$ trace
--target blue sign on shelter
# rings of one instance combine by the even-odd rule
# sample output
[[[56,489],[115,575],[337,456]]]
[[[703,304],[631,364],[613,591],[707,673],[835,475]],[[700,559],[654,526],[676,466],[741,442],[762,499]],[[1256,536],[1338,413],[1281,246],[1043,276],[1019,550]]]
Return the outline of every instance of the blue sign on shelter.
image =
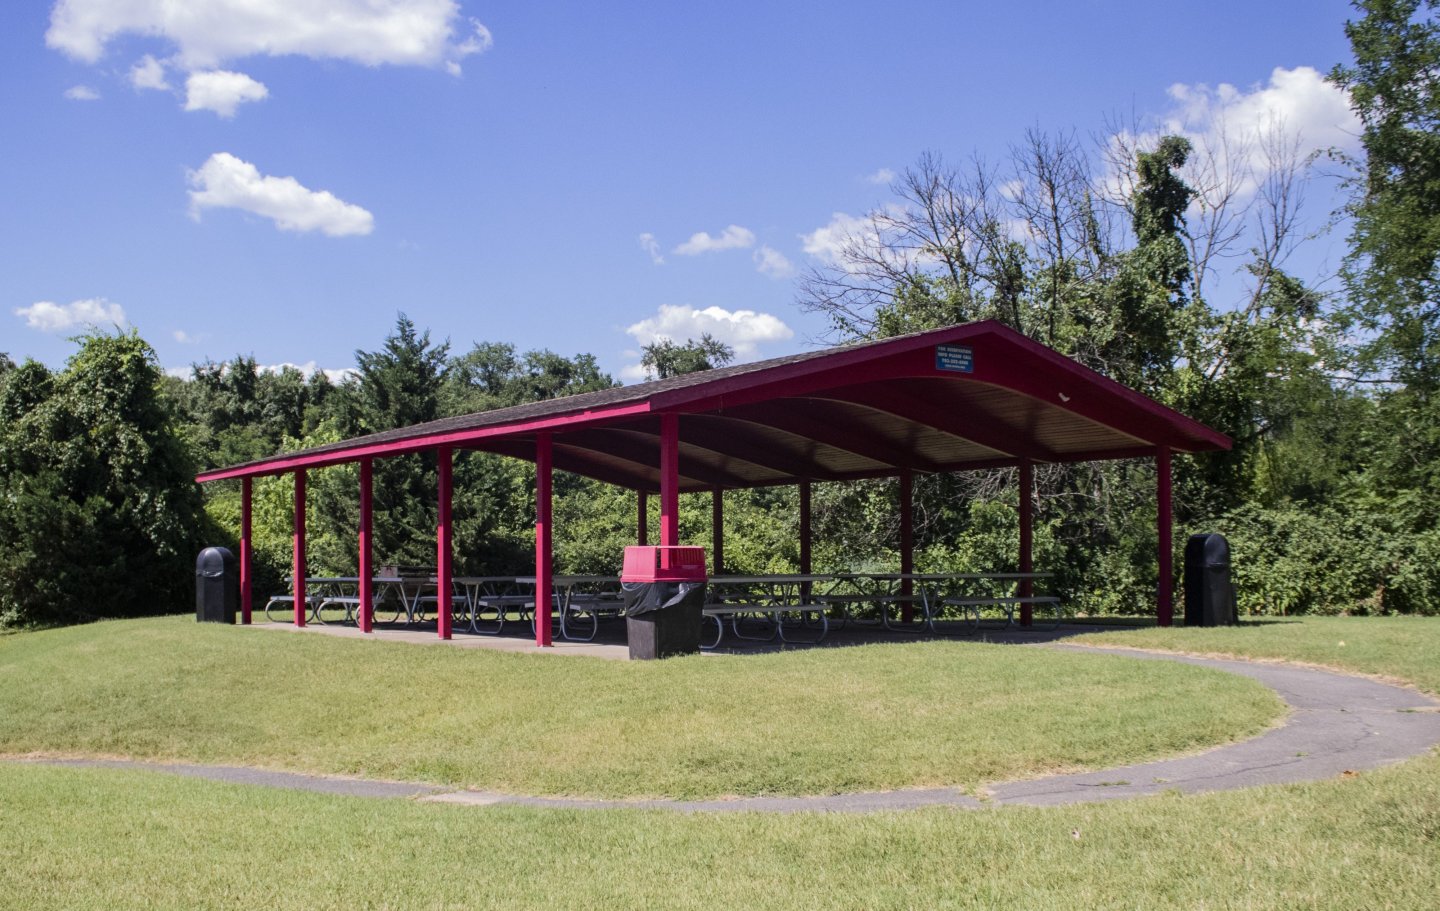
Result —
[[[973,351],[970,347],[949,345],[937,345],[936,350],[936,369],[945,371],[969,373],[973,372]]]

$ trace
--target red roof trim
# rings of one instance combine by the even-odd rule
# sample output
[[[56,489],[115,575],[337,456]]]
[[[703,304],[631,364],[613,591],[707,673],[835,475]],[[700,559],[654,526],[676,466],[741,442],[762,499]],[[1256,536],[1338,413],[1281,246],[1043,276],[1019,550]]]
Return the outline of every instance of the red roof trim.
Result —
[[[316,468],[374,457],[384,457],[430,449],[445,445],[464,447],[466,443],[558,428],[584,421],[590,423],[647,413],[650,409],[649,402],[639,402],[613,408],[468,430],[420,436],[402,440],[277,459],[256,465],[215,470],[198,474],[196,481],[204,482],[249,476],[264,476],[307,468]]]
[[[937,376],[933,361],[921,364],[919,353],[938,344],[993,339],[1000,350],[1010,345],[1021,359],[1034,359],[1017,374],[1015,361],[989,360],[972,374],[947,374],[958,381],[985,382],[1057,406],[1135,439],[1141,445],[1129,453],[1165,445],[1183,451],[1231,448],[1227,436],[1097,373],[995,321],[984,321],[779,360],[776,364],[732,368],[711,379],[686,378],[686,382],[660,381],[647,398],[629,398],[615,404],[468,429],[434,431],[408,437],[391,431],[383,442],[329,445],[321,451],[302,452],[198,474],[197,482],[270,475],[450,446],[496,442],[539,431],[602,425],[614,420],[664,412],[724,415],[726,409],[777,398],[801,396],[861,383],[913,376]],[[1070,405],[1051,401],[1055,379],[1071,380],[1084,395]],[[1078,458],[1116,458],[1109,453],[1079,454]],[[564,408],[564,400],[557,400],[552,407]],[[638,386],[634,395],[647,394]]]

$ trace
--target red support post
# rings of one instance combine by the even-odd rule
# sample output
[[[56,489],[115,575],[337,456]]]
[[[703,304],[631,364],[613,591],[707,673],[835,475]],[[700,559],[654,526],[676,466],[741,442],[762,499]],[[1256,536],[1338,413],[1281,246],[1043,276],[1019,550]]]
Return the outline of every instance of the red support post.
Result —
[[[812,574],[812,486],[809,480],[799,482],[799,517],[800,573],[805,574]]]
[[[1022,460],[1019,465],[1019,572],[1024,574],[1033,573],[1033,463],[1028,460]],[[1029,603],[1021,603],[1021,627],[1030,627],[1033,622],[1033,605]],[[1018,591],[1022,597],[1031,597],[1033,593],[1033,581],[1029,579],[1021,579]]]
[[[643,546],[648,545],[648,493],[640,489],[637,493],[637,544]]]
[[[535,595],[536,647],[548,647],[552,645],[553,554],[552,519],[552,441],[550,433],[536,434],[536,578]]]
[[[714,488],[712,494],[712,575],[722,575],[724,563],[723,491],[721,488]]]
[[[292,587],[294,624],[298,627],[305,627],[308,609],[306,595],[306,470],[300,469],[295,472],[294,534],[293,541]]]
[[[360,517],[358,539],[358,597],[360,602],[358,609],[360,628],[363,633],[370,633],[373,628],[373,583],[372,544],[373,516],[373,460],[367,458],[360,461]]]
[[[439,638],[447,640],[452,638],[452,521],[451,517],[452,495],[452,451],[450,447],[439,447],[437,451],[438,469],[438,483],[436,591],[437,631]]]
[[[241,524],[239,546],[239,577],[241,620],[242,625],[250,625],[252,621],[252,478],[248,476],[242,478],[241,491]]]
[[[1157,481],[1158,581],[1157,616],[1158,624],[1164,628],[1173,624],[1173,522],[1171,449],[1161,446],[1156,451]]]
[[[672,413],[665,413],[660,416],[661,428],[661,511],[660,546],[679,546],[678,528],[679,492],[678,451],[679,427],[679,415]]]
[[[811,495],[811,482],[805,479],[798,484],[799,512],[799,551],[800,573],[807,575],[812,573]],[[812,584],[802,583],[801,590],[804,601],[808,602],[812,593]]]
[[[903,576],[914,573],[913,552],[913,473],[907,469],[900,473],[899,481],[900,509],[900,571]],[[913,620],[913,604],[905,600],[902,607],[902,621],[908,623]],[[901,594],[907,598],[913,594],[913,581],[905,577],[901,582]]]

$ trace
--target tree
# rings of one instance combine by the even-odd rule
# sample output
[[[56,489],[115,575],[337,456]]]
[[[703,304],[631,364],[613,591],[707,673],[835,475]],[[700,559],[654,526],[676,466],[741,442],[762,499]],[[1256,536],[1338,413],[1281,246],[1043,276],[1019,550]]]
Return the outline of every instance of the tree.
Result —
[[[1395,368],[1395,379],[1433,392],[1440,384],[1440,311],[1440,271],[1436,271],[1440,250],[1440,24],[1434,19],[1440,0],[1357,0],[1355,6],[1365,16],[1344,26],[1355,56],[1354,65],[1335,67],[1330,79],[1350,93],[1352,107],[1362,121],[1365,158],[1350,212],[1354,219],[1347,273],[1348,286],[1368,324],[1382,331],[1375,355]]]
[[[371,352],[356,350],[355,355],[359,374],[361,418],[364,429],[373,432],[408,426],[433,420],[439,416],[438,394],[444,379],[449,342],[431,345],[429,330],[417,334],[414,324],[403,312],[397,315],[395,331],[386,339],[381,351]]]
[[[429,331],[419,332],[404,312],[399,314],[393,331],[378,352],[355,351],[358,370],[358,414],[361,431],[378,432],[433,421],[440,416],[440,391],[445,381],[449,343],[431,344]],[[426,565],[434,563],[434,535],[438,478],[434,454],[422,453],[377,460],[374,473],[375,553],[386,562]],[[349,518],[349,500],[335,504],[336,518]],[[355,550],[354,545],[347,545],[347,554]]]
[[[580,353],[570,359],[545,349],[518,354],[513,344],[483,342],[475,344],[471,351],[451,359],[447,365],[445,385],[441,397],[443,411],[449,415],[467,414],[612,387],[616,382],[600,370],[594,356]]]
[[[663,379],[679,375],[708,370],[728,365],[734,358],[734,349],[705,332],[699,340],[688,340],[683,344],[678,344],[665,337],[642,347],[642,365],[652,378]]]
[[[1345,25],[1355,58],[1353,65],[1335,67],[1330,77],[1349,92],[1353,108],[1362,121],[1365,156],[1349,208],[1353,221],[1345,277],[1360,325],[1371,334],[1360,348],[1362,366],[1382,381],[1371,480],[1387,500],[1399,505],[1417,531],[1440,522],[1440,26],[1435,16],[1440,0],[1359,0],[1355,5],[1365,16]]]
[[[1298,453],[1282,441],[1340,401],[1322,370],[1334,369],[1325,298],[1283,267],[1296,241],[1299,204],[1307,171],[1294,135],[1280,122],[1250,133],[1222,128],[1207,136],[1162,135],[1138,125],[1116,128],[1089,152],[1070,135],[1029,131],[998,166],[976,159],[958,169],[927,153],[894,184],[895,198],[853,223],[834,263],[811,274],[801,289],[800,306],[827,315],[839,339],[883,337],[978,319],[996,319],[1100,372],[1226,432],[1237,442],[1233,451],[1177,460],[1176,517],[1183,524],[1210,520],[1263,491],[1273,502],[1287,499],[1289,478],[1308,490],[1332,490],[1345,459]],[[1059,584],[1109,610],[1153,593],[1153,468],[1147,463],[1043,466],[1037,473],[1038,522],[1056,564],[1066,567]],[[917,527],[917,544],[954,560],[1004,565],[1015,546],[996,533],[1001,513],[1017,508],[1014,471],[916,479],[928,513]],[[879,485],[836,511],[852,522],[865,495],[893,499],[893,491]],[[888,527],[847,529],[845,539],[884,541]],[[1091,579],[1109,579],[1101,597]]]
[[[9,374],[0,403],[6,417],[0,430],[0,501],[8,505],[0,514],[0,625],[46,624],[169,612],[187,606],[193,587],[193,562],[204,533],[204,515],[188,449],[177,430],[175,414],[160,391],[163,377],[153,351],[136,333],[87,335],[63,372],[55,375],[31,361]]]

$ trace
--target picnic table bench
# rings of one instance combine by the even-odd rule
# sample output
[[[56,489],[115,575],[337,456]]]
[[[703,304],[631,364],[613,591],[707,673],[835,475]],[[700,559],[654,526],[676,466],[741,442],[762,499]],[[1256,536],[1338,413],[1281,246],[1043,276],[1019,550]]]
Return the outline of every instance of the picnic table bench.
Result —
[[[815,601],[827,605],[838,606],[842,614],[841,623],[849,623],[879,625],[889,631],[896,632],[918,633],[923,631],[923,627],[918,628],[892,623],[889,607],[894,606],[924,604],[924,595],[912,594],[877,592],[868,594],[842,594],[826,593],[815,596]],[[872,604],[878,608],[880,619],[875,621],[862,620],[851,615],[851,605]]]
[[[294,595],[277,594],[270,596],[264,608],[265,617],[271,622],[283,622],[294,619]],[[317,595],[307,594],[304,600],[309,613],[309,621],[324,623],[319,614],[322,599]],[[278,617],[271,611],[279,605],[287,605],[285,611]]]
[[[774,641],[777,637],[786,644],[817,644],[825,638],[829,631],[829,623],[825,606],[818,604],[768,604],[733,602],[715,602],[705,604],[702,608],[702,618],[714,621],[716,629],[714,640],[707,644],[702,641],[700,648],[708,651],[719,646],[725,635],[725,621],[729,620],[732,633],[736,638],[753,641]],[[784,614],[797,614],[803,622],[805,616],[813,614],[818,620],[819,630],[814,636],[797,639],[787,633]],[[741,623],[746,617],[768,616],[771,629],[769,635],[750,635],[742,632]]]
[[[979,628],[981,621],[981,610],[986,607],[999,607],[1004,610],[1006,623],[1003,628],[1008,629],[1015,626],[1014,614],[1016,606],[1031,605],[1054,605],[1054,621],[1047,629],[1055,629],[1060,623],[1062,599],[1057,596],[994,596],[990,597],[960,598],[946,598],[941,601],[942,605],[960,607],[969,621],[971,631]],[[928,622],[934,632],[935,618],[929,617]]]

